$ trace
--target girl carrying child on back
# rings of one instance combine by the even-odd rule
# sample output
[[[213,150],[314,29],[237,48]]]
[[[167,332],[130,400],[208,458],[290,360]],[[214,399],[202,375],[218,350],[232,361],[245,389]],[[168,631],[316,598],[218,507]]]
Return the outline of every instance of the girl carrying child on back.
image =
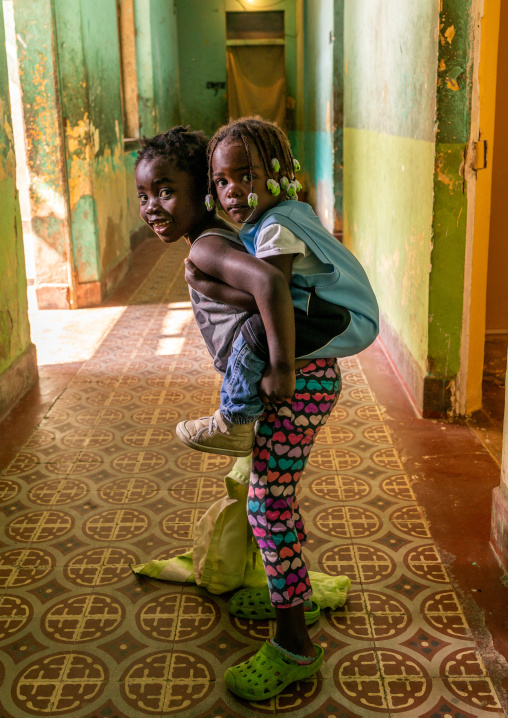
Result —
[[[225,680],[231,691],[248,700],[264,700],[280,693],[289,684],[318,672],[323,659],[323,648],[312,643],[306,627],[312,612],[312,590],[300,548],[306,539],[295,490],[318,431],[332,411],[340,391],[340,373],[335,357],[355,354],[373,342],[378,330],[378,307],[364,271],[354,257],[321,224],[309,205],[296,201],[299,184],[294,176],[299,164],[293,159],[287,138],[276,126],[259,118],[244,118],[220,128],[209,145],[207,208],[200,204],[204,198],[203,176],[197,174],[198,135],[179,128],[145,142],[137,157],[136,176],[142,216],[163,241],[170,243],[185,235],[191,249],[186,275],[196,316],[217,368],[225,370],[220,407],[212,417],[179,423],[176,433],[184,443],[199,450],[240,456],[249,455],[254,442],[247,516],[259,546],[267,576],[268,593],[241,589],[228,604],[232,614],[254,605],[249,617],[275,615],[277,632],[252,658],[226,670]],[[216,197],[230,218],[241,225],[239,246],[234,230],[213,212]]]

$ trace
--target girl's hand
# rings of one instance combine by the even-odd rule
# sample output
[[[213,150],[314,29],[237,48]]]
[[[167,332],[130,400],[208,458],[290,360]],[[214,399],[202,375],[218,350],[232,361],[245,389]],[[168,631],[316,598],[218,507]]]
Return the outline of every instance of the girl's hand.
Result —
[[[209,283],[212,278],[208,275],[200,270],[189,258],[185,258],[185,280],[192,288],[205,293],[203,290]]]
[[[259,388],[259,392],[262,399],[265,403],[274,402],[291,401],[295,390],[295,373],[294,369],[286,366],[282,367],[275,367],[268,364],[260,383]]]

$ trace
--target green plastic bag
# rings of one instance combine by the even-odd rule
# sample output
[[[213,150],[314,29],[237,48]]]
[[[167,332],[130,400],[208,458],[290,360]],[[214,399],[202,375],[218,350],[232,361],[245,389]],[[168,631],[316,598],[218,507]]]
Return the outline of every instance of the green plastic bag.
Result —
[[[242,587],[258,588],[266,584],[266,576],[259,551],[246,516],[246,508],[251,456],[238,459],[231,471],[225,478],[225,483],[227,495],[213,504],[200,520],[196,527],[192,550],[178,557],[164,561],[151,560],[147,563],[133,567],[133,572],[164,580],[199,584],[213,594],[220,594]]]
[[[192,550],[169,560],[155,560],[133,567],[135,573],[162,580],[197,584],[214,594],[225,593],[242,587],[261,588],[267,581],[259,550],[247,518],[246,508],[250,471],[251,456],[238,459],[230,473],[225,478],[227,495],[213,504],[197,524]],[[351,583],[347,576],[332,576],[319,572],[309,571],[313,592],[313,598],[320,607],[335,609],[344,605]]]

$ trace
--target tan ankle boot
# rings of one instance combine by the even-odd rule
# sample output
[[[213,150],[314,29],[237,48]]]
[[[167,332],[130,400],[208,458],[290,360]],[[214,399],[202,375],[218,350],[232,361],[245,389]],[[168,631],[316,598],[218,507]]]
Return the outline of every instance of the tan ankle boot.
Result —
[[[240,424],[234,424],[223,417],[218,409],[211,417],[203,417],[196,420],[188,420],[180,422],[176,428],[176,434],[183,443],[192,448],[199,451],[224,455],[242,457],[251,453],[255,435],[254,428],[255,422]]]

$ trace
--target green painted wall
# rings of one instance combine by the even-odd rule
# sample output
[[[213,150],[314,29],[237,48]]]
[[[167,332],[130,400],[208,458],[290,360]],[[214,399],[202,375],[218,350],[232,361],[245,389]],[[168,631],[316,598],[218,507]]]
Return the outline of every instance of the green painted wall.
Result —
[[[207,81],[226,82],[226,32],[225,5],[224,0],[217,0],[204,3],[199,0],[177,0],[178,38],[180,81],[180,106],[182,123],[191,125],[193,129],[203,129],[208,135],[212,135],[218,127],[227,121],[227,99],[225,90],[214,91],[206,88]]]
[[[0,220],[0,274],[2,278],[0,285],[0,377],[6,372],[16,359],[26,352],[31,345],[29,324],[27,310],[27,288],[20,216],[15,177],[15,167],[14,144],[10,111],[7,65],[5,51],[5,41],[2,6],[0,3],[0,201],[1,205]]]
[[[176,2],[164,0],[134,0],[136,40],[137,73],[139,104],[140,136],[152,136],[180,123],[178,35]],[[146,226],[139,218],[139,202],[134,185],[134,166],[137,147],[131,147],[125,152],[124,159],[127,192],[126,221],[130,235],[146,234]]]
[[[282,0],[275,5],[271,2],[258,2],[252,7],[239,0],[211,0],[205,3],[200,0],[176,0],[178,25],[178,36],[181,120],[183,124],[189,124],[196,129],[202,129],[209,135],[228,120],[228,108],[226,91],[206,89],[206,82],[227,82],[226,57],[226,12],[253,10],[276,10],[285,12],[286,54],[286,79],[287,95],[296,98],[297,94],[296,29],[296,0]],[[296,134],[290,130],[289,136],[292,143],[296,144]]]
[[[428,347],[428,301],[433,188],[434,145],[430,142],[346,127],[344,131],[344,166],[345,242],[359,258],[373,283],[382,314],[404,343],[420,369],[420,390],[425,371]]]
[[[140,217],[139,209],[139,200],[136,189],[135,183],[134,168],[137,151],[134,149],[125,153],[124,158],[126,182],[126,222],[130,237],[136,236],[138,240],[150,235],[151,230],[147,226]]]
[[[333,95],[332,104],[333,126],[333,150],[334,154],[333,165],[334,193],[335,229],[343,230],[343,178],[344,160],[343,155],[344,97],[344,0],[334,0],[333,61]]]
[[[180,122],[179,99],[178,35],[176,3],[165,0],[135,0],[136,48],[138,72],[139,109],[140,123],[140,134],[150,136],[168,129]]]
[[[432,232],[435,104],[438,40],[438,0],[390,0],[345,0],[344,28],[345,46],[344,123],[344,193],[345,241],[363,263],[373,283],[384,320],[401,343],[406,362],[412,365],[411,388],[421,404],[428,351],[429,274]]]
[[[116,0],[14,0],[16,29],[18,34],[22,87],[28,143],[28,159],[31,176],[33,225],[37,232],[39,252],[36,258],[38,282],[46,282],[50,304],[55,295],[52,290],[58,284],[68,305],[69,286],[73,283],[79,305],[98,303],[119,279],[127,268],[130,251],[130,239],[142,226],[133,180],[134,151],[132,147],[125,151],[120,74],[120,53]],[[140,102],[141,133],[152,135],[179,122],[176,6],[163,0],[135,0],[136,44]]]
[[[436,161],[434,182],[435,200],[433,231],[432,269],[430,276],[429,311],[429,374],[435,381],[435,401],[447,402],[448,382],[459,373],[463,308],[467,204],[467,189],[463,177],[464,151],[469,140],[471,117],[472,68],[472,41],[471,0],[443,0],[440,16],[440,29],[437,103],[437,124]]]
[[[58,48],[61,95],[61,108],[63,116],[69,190],[69,201],[75,265],[79,283],[98,281],[129,252],[129,238],[126,223],[125,199],[126,195],[119,55],[116,2],[100,0],[82,0],[78,3],[65,0],[54,0]]]
[[[304,118],[304,156],[303,160],[304,178],[304,188],[309,191],[308,199],[326,227],[333,231],[335,223],[334,159],[333,108],[334,51],[334,0],[305,0],[303,10],[303,43],[304,53],[303,74],[305,111]]]
[[[64,159],[60,118],[59,93],[57,79],[57,65],[54,50],[55,43],[52,5],[50,0],[14,0],[14,12],[18,41],[17,48],[20,73],[20,84],[23,98],[27,161],[30,178],[30,197],[36,271],[36,286],[41,287],[59,287],[66,294],[69,279],[67,263],[69,242],[69,235],[65,181],[63,170]],[[68,306],[68,297],[62,297],[62,306]]]

